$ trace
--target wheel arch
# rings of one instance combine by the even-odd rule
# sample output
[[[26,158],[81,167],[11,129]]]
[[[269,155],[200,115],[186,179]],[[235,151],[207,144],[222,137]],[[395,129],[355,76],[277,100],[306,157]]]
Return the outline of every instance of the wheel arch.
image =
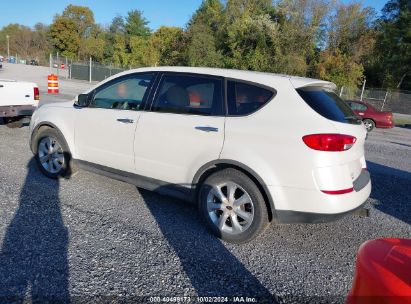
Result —
[[[234,160],[224,159],[220,159],[209,162],[201,167],[194,176],[192,184],[194,188],[194,198],[197,198],[199,193],[200,185],[204,182],[207,177],[216,172],[228,168],[232,168],[237,170],[247,175],[256,185],[258,187],[264,198],[269,216],[269,220],[270,222],[277,217],[276,215],[274,201],[267,187],[264,183],[262,178],[253,170],[240,162]]]
[[[31,133],[30,140],[30,148],[33,153],[37,152],[36,151],[35,143],[33,140],[39,131],[43,128],[49,128],[57,130],[65,140],[67,144],[68,145],[67,141],[64,136],[60,129],[54,124],[50,122],[46,121],[44,121],[36,125]]]

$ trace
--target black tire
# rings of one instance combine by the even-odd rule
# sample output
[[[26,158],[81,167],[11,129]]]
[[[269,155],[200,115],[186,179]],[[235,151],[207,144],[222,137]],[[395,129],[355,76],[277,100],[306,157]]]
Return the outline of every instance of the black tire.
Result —
[[[213,234],[222,239],[228,242],[235,243],[243,243],[248,242],[254,239],[265,230],[269,223],[269,218],[266,204],[263,196],[255,183],[246,175],[240,171],[230,168],[211,174],[201,186],[199,193],[199,210],[203,219]],[[210,192],[213,186],[220,186],[229,183],[233,183],[240,187],[235,189],[235,194],[241,198],[244,193],[248,194],[252,204],[244,204],[242,208],[248,208],[248,212],[253,209],[253,217],[251,221],[246,221],[236,215],[239,207],[232,207],[229,209],[228,205],[221,204],[224,208],[213,213],[209,211],[209,204],[215,204],[215,202],[219,203],[218,199],[211,203],[209,203],[209,198],[212,192]],[[212,218],[220,220],[225,212],[231,212],[231,214],[224,222],[223,227],[234,231],[232,220],[232,216],[236,216],[237,222],[241,224],[241,232],[234,233],[225,231],[219,228]],[[226,195],[228,198],[228,186],[225,186]],[[224,193],[224,186],[221,188]],[[240,212],[246,210],[242,209]],[[237,208],[236,210],[232,208]]]
[[[10,128],[14,129],[15,128],[19,128],[23,127],[24,123],[23,122],[23,118],[19,117],[15,117],[17,118],[5,118],[4,120],[6,124],[7,127]]]
[[[47,128],[42,128],[34,135],[32,143],[33,144],[32,149],[37,164],[42,173],[48,177],[53,179],[62,178],[69,178],[74,175],[77,171],[73,163],[72,157],[67,143],[60,131],[57,130],[57,129],[45,127]],[[57,142],[61,147],[64,159],[61,168],[58,172],[53,173],[46,170],[43,166],[40,160],[39,151],[39,145],[42,140],[47,137],[51,138]]]
[[[371,132],[375,127],[375,122],[373,120],[369,119],[364,119],[363,122],[366,127],[367,131],[367,132]]]

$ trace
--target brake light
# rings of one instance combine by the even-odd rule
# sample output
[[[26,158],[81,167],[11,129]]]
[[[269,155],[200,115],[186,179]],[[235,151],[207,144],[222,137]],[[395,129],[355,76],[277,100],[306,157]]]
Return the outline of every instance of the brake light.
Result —
[[[39,89],[38,87],[34,87],[34,100],[40,100],[40,96]]]
[[[320,151],[328,151],[333,152],[344,151],[348,150],[353,146],[357,139],[353,136],[340,134],[314,134],[310,135],[307,135],[302,138],[304,142],[309,148]]]

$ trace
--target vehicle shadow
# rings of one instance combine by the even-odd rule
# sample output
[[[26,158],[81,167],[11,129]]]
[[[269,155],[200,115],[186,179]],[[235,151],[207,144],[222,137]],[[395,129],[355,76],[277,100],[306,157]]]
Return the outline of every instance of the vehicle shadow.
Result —
[[[224,245],[221,241],[210,234],[201,221],[194,205],[177,201],[177,200],[138,188],[138,189],[151,213],[156,220],[162,233],[178,257],[183,268],[198,296],[217,297],[253,297],[258,298],[258,303],[277,303],[276,299],[259,281]]]
[[[411,173],[382,165],[372,162],[367,161],[367,167],[371,175],[372,187],[371,198],[375,199],[379,201],[375,208],[399,219],[406,223],[411,224]]]
[[[28,172],[20,194],[18,209],[7,229],[0,254],[0,302],[22,303],[31,298],[31,302],[49,302],[70,303],[70,297],[68,288],[69,270],[67,252],[69,239],[67,230],[64,224],[60,210],[59,191],[59,182],[51,180],[43,176],[37,168],[33,158],[28,164]]]

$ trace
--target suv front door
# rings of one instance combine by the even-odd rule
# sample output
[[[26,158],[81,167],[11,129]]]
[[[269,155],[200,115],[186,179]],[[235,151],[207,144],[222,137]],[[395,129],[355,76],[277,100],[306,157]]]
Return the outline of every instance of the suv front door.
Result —
[[[90,94],[90,103],[88,107],[77,109],[75,128],[75,137],[76,155],[78,159],[92,163],[125,171],[134,173],[134,137],[141,111],[144,107],[151,83],[154,78],[154,73],[144,73],[140,74],[133,74],[117,78],[105,84],[98,88]]]
[[[223,145],[224,137],[224,124],[225,120],[223,78],[200,75],[177,73],[163,73],[159,81],[150,111],[142,113],[136,133],[135,144],[135,152],[136,172],[141,175],[174,184],[186,186],[191,183],[194,175],[201,166],[210,161],[218,159]]]

